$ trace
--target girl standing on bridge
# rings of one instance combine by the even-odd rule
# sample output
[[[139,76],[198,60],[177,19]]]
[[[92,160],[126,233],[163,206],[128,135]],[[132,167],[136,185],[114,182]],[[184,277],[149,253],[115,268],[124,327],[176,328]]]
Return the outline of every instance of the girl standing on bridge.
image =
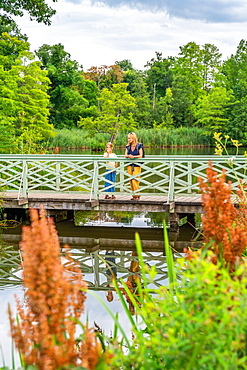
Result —
[[[109,192],[111,193],[115,191],[115,187],[114,183],[116,182],[116,172],[117,162],[116,162],[108,161],[110,162],[106,162],[106,167],[105,182],[104,186],[105,188],[105,192]],[[105,153],[104,154],[104,158],[117,158],[116,154],[112,152],[113,148],[113,144],[109,141],[106,145]],[[114,195],[110,196],[106,193],[105,198],[106,199],[116,199]]]
[[[137,137],[135,133],[132,132],[128,134],[128,145],[126,146],[125,155],[126,158],[142,158],[143,156],[143,151],[142,144],[138,143]],[[137,176],[141,173],[141,168],[140,164],[136,163],[132,163],[127,166],[127,171],[130,176],[130,186],[132,191],[136,194],[139,187],[140,181],[138,180],[141,176]],[[133,195],[131,200],[139,200],[141,196],[137,195]],[[136,178],[131,178],[134,177]]]

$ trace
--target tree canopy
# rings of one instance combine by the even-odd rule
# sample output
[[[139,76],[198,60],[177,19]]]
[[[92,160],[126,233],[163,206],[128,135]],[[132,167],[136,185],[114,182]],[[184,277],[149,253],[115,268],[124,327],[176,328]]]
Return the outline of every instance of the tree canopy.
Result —
[[[29,50],[29,44],[7,34],[2,34],[0,38],[0,48],[1,52],[0,59],[0,125],[10,132],[18,140],[21,136],[22,144],[26,139],[22,138],[25,131],[26,137],[32,132],[36,142],[41,141],[53,135],[53,127],[48,123],[49,111],[48,107],[49,103],[49,96],[47,92],[50,81],[47,77],[47,72],[41,69],[41,63],[36,61],[31,61],[35,57]],[[14,50],[16,53],[9,53],[9,50]],[[23,57],[25,61],[23,64]]]
[[[45,0],[37,0],[33,1],[27,0],[0,0],[0,18],[1,24],[8,24],[13,21],[12,16],[18,16],[22,17],[25,10],[29,15],[31,20],[35,20],[40,23],[43,23],[47,25],[51,25],[51,17],[57,12],[51,8],[46,2]],[[51,1],[55,2],[58,0],[53,0]]]
[[[135,126],[135,122],[133,118],[133,114],[131,111],[135,106],[135,100],[130,94],[127,90],[127,83],[120,83],[118,84],[113,84],[112,89],[110,90],[106,88],[103,89],[100,96],[100,111],[98,117],[93,118],[91,117],[85,118],[81,118],[79,122],[79,126],[84,128],[90,135],[94,135],[96,132],[107,133],[110,135],[110,141],[113,142],[113,141],[120,130],[132,130]]]

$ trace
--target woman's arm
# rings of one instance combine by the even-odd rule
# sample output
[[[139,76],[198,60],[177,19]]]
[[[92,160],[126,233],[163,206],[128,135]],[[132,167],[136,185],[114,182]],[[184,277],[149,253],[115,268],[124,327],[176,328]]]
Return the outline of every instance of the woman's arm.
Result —
[[[130,156],[129,156],[127,148],[125,150],[125,158],[130,158]]]
[[[142,158],[143,156],[143,149],[141,148],[140,147],[138,155],[129,155],[128,158],[133,158],[131,159],[136,158]]]
[[[136,155],[128,154],[128,150],[126,149],[125,153],[125,157],[128,158],[132,158],[130,159],[137,158],[142,158],[143,156],[143,149],[141,148],[140,147],[138,155]]]

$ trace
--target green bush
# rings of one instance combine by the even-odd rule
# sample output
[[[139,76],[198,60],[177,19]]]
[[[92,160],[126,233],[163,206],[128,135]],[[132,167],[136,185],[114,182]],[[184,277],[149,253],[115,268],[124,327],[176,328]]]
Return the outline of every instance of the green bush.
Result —
[[[189,370],[246,369],[247,363],[247,342],[246,338],[247,328],[246,318],[247,312],[247,283],[246,264],[239,266],[233,277],[227,270],[218,265],[214,265],[209,258],[199,256],[196,260],[188,261],[182,258],[180,262],[180,266],[177,270],[181,280],[178,286],[175,282],[168,287],[162,287],[157,290],[154,295],[139,286],[142,291],[139,294],[141,306],[135,305],[138,317],[138,324],[133,325],[134,340],[128,349],[127,355],[117,348],[111,369],[145,370],[184,369]],[[151,269],[150,277],[156,273]]]

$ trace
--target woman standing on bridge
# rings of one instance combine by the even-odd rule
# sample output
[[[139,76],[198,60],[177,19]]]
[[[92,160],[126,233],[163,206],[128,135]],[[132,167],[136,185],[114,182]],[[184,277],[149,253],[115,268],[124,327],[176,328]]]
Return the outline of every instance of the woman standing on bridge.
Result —
[[[138,143],[137,137],[135,133],[132,132],[128,134],[128,145],[126,146],[125,155],[126,158],[132,158],[130,159],[138,158],[142,158],[143,156],[143,151],[142,144]],[[133,177],[134,176],[136,177],[134,178],[130,178],[130,187],[132,191],[136,194],[139,187],[140,181],[138,180],[140,177],[141,169],[141,168],[140,164],[134,163],[127,165],[127,170],[129,175]],[[141,196],[133,195],[131,200],[139,200]]]

